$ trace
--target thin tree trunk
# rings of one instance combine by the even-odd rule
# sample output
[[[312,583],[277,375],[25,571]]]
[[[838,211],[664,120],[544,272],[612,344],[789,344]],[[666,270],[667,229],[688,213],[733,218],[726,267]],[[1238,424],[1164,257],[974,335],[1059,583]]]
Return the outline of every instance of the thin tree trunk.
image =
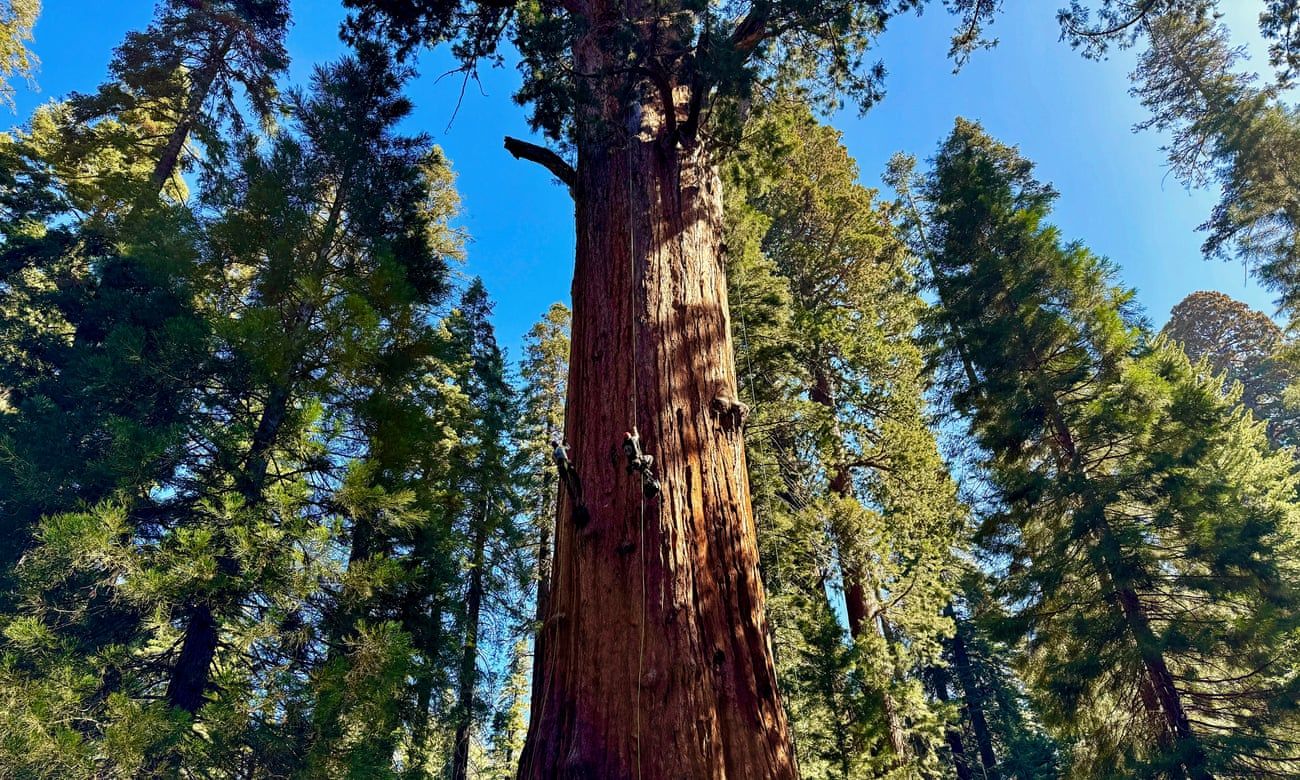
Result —
[[[1120,568],[1118,543],[1103,512],[1099,512],[1099,517],[1093,518],[1105,573],[1103,579],[1108,578],[1115,595],[1115,599],[1139,653],[1149,689],[1140,693],[1154,693],[1167,729],[1175,741],[1175,756],[1191,780],[1211,780],[1212,776],[1206,768],[1204,752],[1183,707],[1181,694],[1168,667],[1163,651],[1137,594],[1130,584],[1130,579]],[[1060,470],[1074,472],[1085,486],[1091,478],[1082,464],[1075,439],[1055,396],[1049,393],[1039,397],[1052,432],[1052,442]],[[1035,367],[1044,365],[1033,344],[1025,344]]]
[[[486,507],[473,534],[471,568],[466,596],[465,636],[460,667],[457,721],[454,743],[452,773],[452,780],[467,780],[468,762],[473,722],[474,700],[478,680],[477,669],[480,614],[483,595],[483,574],[487,536]]]
[[[1213,777],[1206,767],[1206,759],[1198,738],[1193,732],[1171,672],[1160,649],[1159,640],[1150,627],[1149,621],[1137,595],[1130,587],[1119,590],[1119,599],[1127,622],[1137,642],[1149,687],[1148,694],[1153,692],[1165,716],[1166,726],[1175,739],[1175,753],[1191,780],[1209,780]]]
[[[544,480],[545,503],[539,508],[538,525],[538,546],[537,589],[534,620],[535,624],[532,677],[535,682],[541,675],[540,664],[542,659],[546,657],[545,641],[548,633],[546,629],[552,574],[552,544],[556,531],[555,524],[546,522],[544,513],[553,510],[558,515],[560,502],[558,480],[549,477]],[[542,687],[534,683],[530,695],[530,713],[538,712],[541,705]]]
[[[167,691],[167,700],[171,706],[193,714],[202,706],[209,683],[211,667],[219,644],[219,631],[212,605],[204,600],[189,607],[180,654],[173,668]],[[246,466],[238,480],[240,493],[248,507],[260,504],[269,466],[270,451],[287,415],[289,396],[287,386],[277,385],[270,394],[254,434],[246,460]],[[236,574],[237,562],[226,553],[218,557],[217,566],[226,574]]]
[[[1099,535],[1102,562],[1115,594],[1115,600],[1138,650],[1146,679],[1146,690],[1139,690],[1148,699],[1152,692],[1159,703],[1165,727],[1173,738],[1175,755],[1191,780],[1211,780],[1212,776],[1205,765],[1205,756],[1198,737],[1192,730],[1182,702],[1182,696],[1168,667],[1159,639],[1151,628],[1149,619],[1139,597],[1120,568],[1119,547],[1107,518],[1102,514],[1092,523]],[[1088,475],[1082,471],[1075,441],[1054,398],[1050,398],[1045,404],[1050,422],[1054,430],[1057,449],[1068,468],[1077,471],[1086,483]],[[1149,708],[1149,700],[1143,704]]]
[[[424,656],[425,667],[417,676],[415,687],[414,710],[411,719],[411,740],[412,766],[420,767],[427,761],[428,753],[429,726],[431,718],[431,708],[434,685],[433,669],[437,663],[438,633],[441,623],[441,611],[435,607],[428,619],[431,632],[423,636],[424,640],[419,648]]]
[[[145,194],[149,197],[156,197],[175,174],[179,166],[180,156],[196,124],[218,76],[225,65],[225,61],[235,40],[236,32],[232,30],[225,34],[220,42],[214,46],[203,66],[195,75],[190,92],[186,96],[180,119],[169,134],[168,138],[150,176],[149,189]]]
[[[552,584],[534,682],[540,688],[520,766],[521,780],[539,778],[788,779],[797,774],[768,639],[740,420],[723,262],[721,182],[716,167],[703,149],[660,132],[654,139],[615,137],[628,123],[625,99],[613,94],[599,101],[605,117],[580,117],[575,187],[577,242],[566,430],[591,520],[579,530],[568,505],[560,506]],[[661,481],[662,493],[644,499],[640,477],[627,472],[619,443],[635,427]],[[578,72],[613,71],[598,27],[575,50]],[[623,13],[622,2],[592,15]]]
[[[896,700],[886,689],[883,696],[891,746],[901,765],[911,760],[916,753],[913,743],[909,741],[904,722]],[[878,588],[873,586],[870,609],[875,618],[874,624],[890,653],[891,659],[891,679],[896,682],[901,682],[904,677],[904,670],[900,668],[892,649],[900,645],[900,639],[884,611],[884,601]]]
[[[844,537],[842,533],[835,533],[834,545],[839,550],[845,597],[845,608],[851,637],[856,640],[862,636],[869,621],[886,642],[887,647],[892,641],[886,619],[874,594],[875,586],[869,583],[860,561],[853,555],[854,541]],[[912,753],[897,704],[886,686],[880,692],[891,749],[900,764],[909,761]],[[821,364],[813,367],[814,384],[810,391],[810,399],[823,406],[832,417],[832,434],[838,442],[840,435],[834,393],[828,373]],[[831,464],[832,474],[828,486],[831,493],[841,499],[856,500],[853,490],[851,472],[841,463]],[[891,669],[891,680],[895,676]]]
[[[973,776],[969,767],[963,740],[962,730],[955,725],[949,725],[945,730],[945,740],[952,756],[953,766],[957,780],[972,780]],[[928,670],[930,685],[934,693],[936,700],[945,705],[950,703],[952,699],[949,691],[952,681],[948,668],[940,666],[931,666]]]
[[[972,668],[964,636],[964,628],[951,606],[945,611],[954,622],[954,634],[950,642],[954,672],[963,691],[963,704],[975,738],[984,778],[988,780],[999,780],[1000,774],[991,733],[983,706],[984,694]]]

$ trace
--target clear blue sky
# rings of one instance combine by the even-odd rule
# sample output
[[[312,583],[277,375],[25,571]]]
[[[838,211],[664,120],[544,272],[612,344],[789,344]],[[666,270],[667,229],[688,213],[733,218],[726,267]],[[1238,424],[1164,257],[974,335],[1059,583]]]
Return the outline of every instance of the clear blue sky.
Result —
[[[1145,114],[1127,93],[1133,56],[1122,51],[1106,62],[1085,61],[1061,42],[1053,11],[1065,0],[1017,0],[1008,3],[993,31],[1000,40],[998,48],[980,53],[956,76],[946,56],[952,20],[936,2],[923,16],[897,19],[881,41],[877,53],[889,71],[886,99],[862,118],[850,110],[831,118],[861,165],[863,183],[878,187],[885,162],[897,150],[928,158],[959,115],[978,120],[998,139],[1018,145],[1062,194],[1054,218],[1067,236],[1080,239],[1121,265],[1123,282],[1138,289],[1138,298],[1156,325],[1163,324],[1172,305],[1193,290],[1215,288],[1272,314],[1270,296],[1245,279],[1240,265],[1202,261],[1196,227],[1207,217],[1215,199],[1212,192],[1188,192],[1167,175],[1156,134],[1130,132]],[[472,83],[450,128],[460,78],[437,79],[452,66],[444,53],[424,55],[410,93],[417,106],[409,127],[430,133],[453,160],[465,209],[460,221],[473,237],[464,273],[482,276],[497,304],[496,320],[501,342],[516,357],[521,336],[552,302],[568,300],[573,258],[572,208],[566,192],[536,165],[515,161],[500,147],[503,135],[527,136],[524,111],[510,100],[519,78],[511,68],[486,72],[481,91]],[[22,122],[35,104],[75,91],[90,91],[104,78],[111,51],[127,30],[144,27],[153,12],[151,0],[45,0],[33,47],[42,60],[38,93],[18,86],[16,122]],[[294,60],[290,80],[301,84],[312,67],[344,52],[335,32],[344,12],[336,0],[294,0],[289,47]],[[1225,0],[1226,20],[1240,40],[1260,50],[1254,27],[1261,0]]]

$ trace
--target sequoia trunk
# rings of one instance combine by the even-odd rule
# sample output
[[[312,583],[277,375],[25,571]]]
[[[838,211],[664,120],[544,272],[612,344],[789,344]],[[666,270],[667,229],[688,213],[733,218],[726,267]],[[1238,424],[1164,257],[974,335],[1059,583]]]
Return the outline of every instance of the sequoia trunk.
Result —
[[[580,526],[574,521],[575,496],[562,489],[551,587],[534,676],[536,696],[519,778],[691,778],[695,780],[795,778],[796,770],[768,641],[740,418],[721,249],[722,201],[717,168],[698,145],[670,140],[666,132],[619,133],[629,123],[614,95],[602,109],[618,119],[599,141],[580,141],[575,184],[577,243],[566,433],[589,519]],[[629,472],[620,443],[635,428],[662,484],[659,496],[645,499],[639,475]],[[578,63],[580,71],[600,70],[583,60],[601,46],[595,40]],[[600,135],[589,127],[579,138]]]

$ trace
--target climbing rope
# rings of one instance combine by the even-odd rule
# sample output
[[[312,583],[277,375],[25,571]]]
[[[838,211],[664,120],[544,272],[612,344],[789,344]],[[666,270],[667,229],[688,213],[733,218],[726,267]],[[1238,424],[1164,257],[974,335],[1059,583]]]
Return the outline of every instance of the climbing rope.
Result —
[[[630,436],[639,456],[638,399],[637,385],[638,355],[635,231],[634,227],[632,170],[634,137],[629,127],[625,147],[626,215],[629,239],[629,291],[631,323],[631,391],[630,396],[632,431]],[[639,548],[641,597],[639,626],[637,676],[634,682],[635,688],[635,740],[637,779],[641,780],[642,772],[641,693],[644,667],[646,604],[646,574],[645,541],[646,466],[642,460],[640,471],[641,488],[639,492]]]

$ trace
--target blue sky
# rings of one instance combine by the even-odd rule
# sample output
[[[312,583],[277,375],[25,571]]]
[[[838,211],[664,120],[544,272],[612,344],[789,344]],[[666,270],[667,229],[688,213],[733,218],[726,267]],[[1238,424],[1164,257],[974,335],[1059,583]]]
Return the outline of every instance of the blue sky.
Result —
[[[886,99],[862,117],[850,109],[831,118],[861,166],[863,184],[878,188],[886,160],[897,150],[928,158],[959,115],[980,121],[999,140],[1017,145],[1038,164],[1039,177],[1053,183],[1062,194],[1053,218],[1067,237],[1077,238],[1121,265],[1123,282],[1138,289],[1138,299],[1156,325],[1163,324],[1173,304],[1197,289],[1217,289],[1272,314],[1271,297],[1245,278],[1240,265],[1201,260],[1197,228],[1216,201],[1213,192],[1189,192],[1167,175],[1158,134],[1130,130],[1145,114],[1128,92],[1134,56],[1123,51],[1104,62],[1085,61],[1060,41],[1054,10],[1065,0],[1021,0],[1007,4],[993,31],[1000,46],[978,54],[955,76],[946,55],[952,20],[937,3],[922,16],[898,18],[880,41],[877,54],[889,70]],[[473,236],[463,273],[482,276],[497,304],[496,321],[501,343],[517,357],[521,336],[552,302],[568,300],[573,260],[572,208],[567,193],[537,166],[513,160],[500,145],[503,135],[527,136],[524,110],[510,100],[519,78],[510,68],[485,72],[481,90],[471,83],[453,123],[460,78],[437,79],[452,66],[444,53],[425,54],[410,92],[417,108],[408,129],[429,132],[451,157],[464,203],[460,222]],[[33,47],[42,61],[37,92],[18,85],[16,124],[41,102],[75,91],[90,91],[104,78],[111,53],[126,31],[146,26],[153,10],[151,0],[45,0]],[[336,0],[293,0],[294,25],[290,33],[291,81],[302,84],[314,64],[334,59],[345,50],[335,32],[344,12]],[[1232,31],[1258,55],[1262,48],[1253,29],[1261,0],[1226,0],[1223,4]]]

